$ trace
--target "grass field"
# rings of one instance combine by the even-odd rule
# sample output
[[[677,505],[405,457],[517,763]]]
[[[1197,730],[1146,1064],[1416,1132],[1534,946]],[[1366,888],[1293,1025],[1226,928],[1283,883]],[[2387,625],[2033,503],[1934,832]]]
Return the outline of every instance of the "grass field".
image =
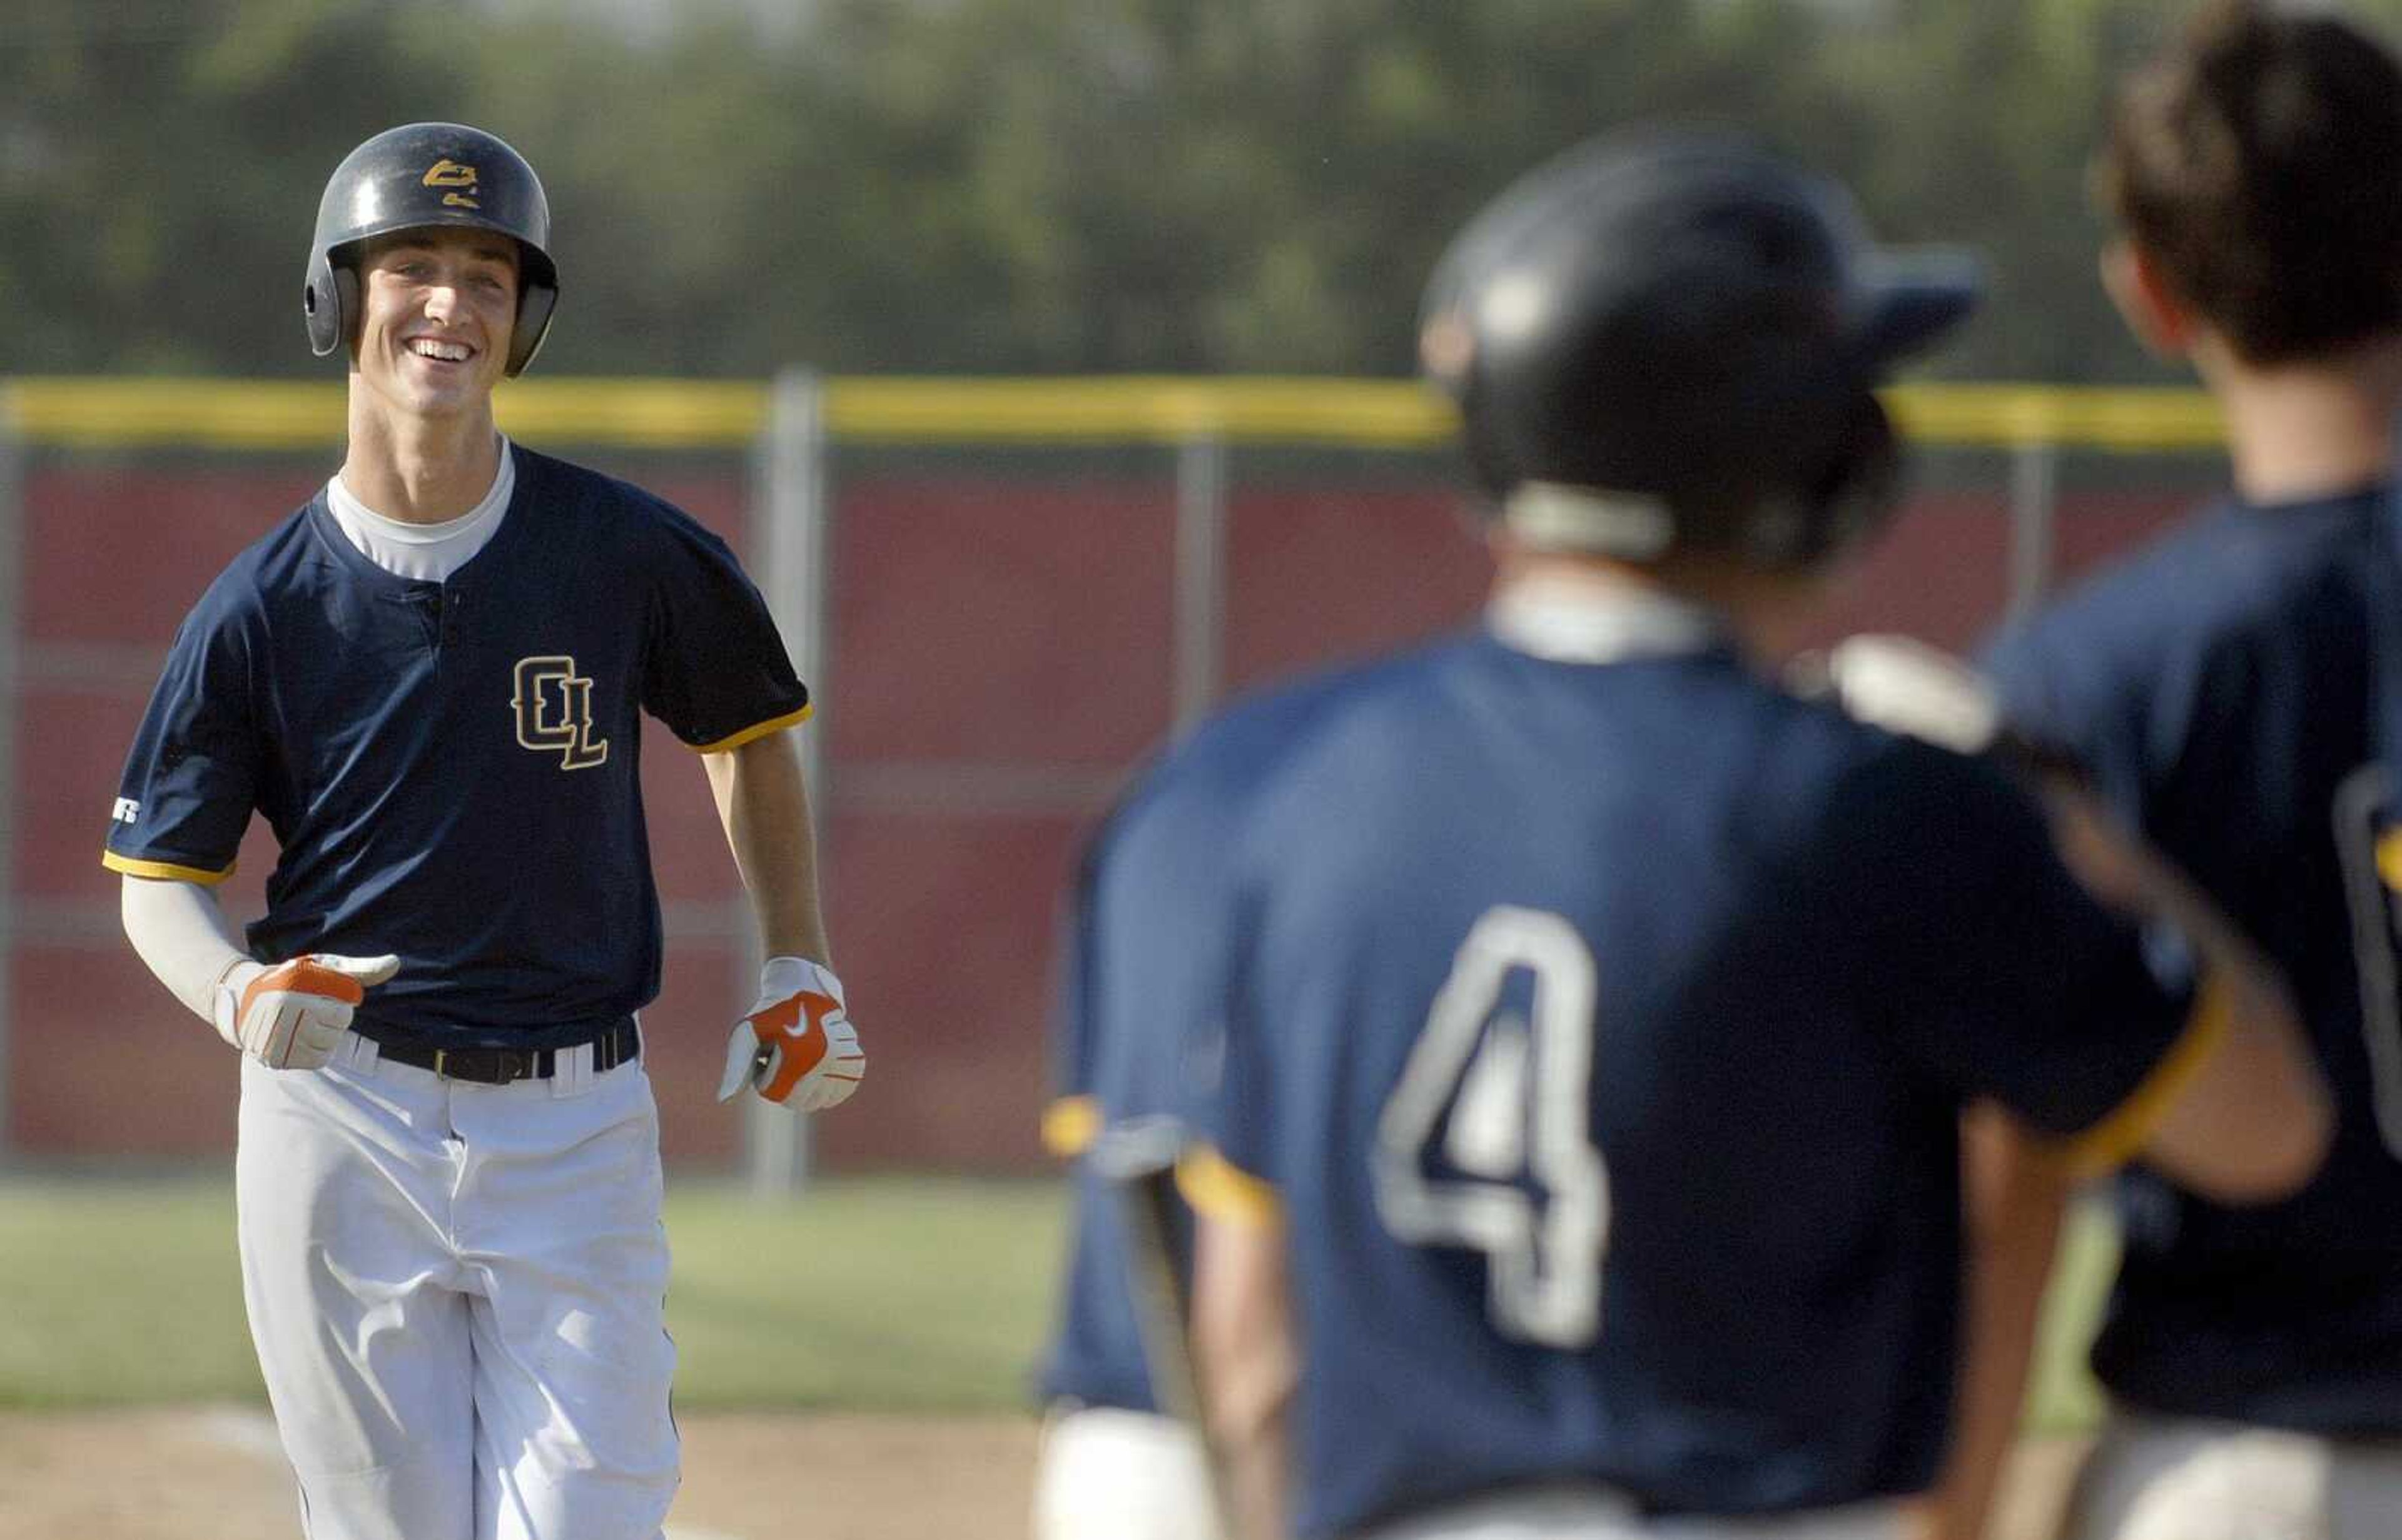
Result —
[[[1028,1374],[1046,1325],[1061,1244],[1062,1190],[1056,1183],[874,1177],[823,1181],[799,1202],[759,1203],[734,1187],[671,1182],[667,1221],[676,1261],[668,1314],[680,1352],[677,1401],[685,1409],[811,1408],[958,1413],[1025,1408]],[[231,1184],[221,1176],[167,1181],[19,1179],[0,1188],[0,1407],[38,1408],[263,1399],[243,1321],[235,1253]],[[2099,1405],[2080,1361],[2113,1252],[2107,1222],[2083,1210],[2068,1236],[2029,1411],[2035,1431],[2061,1434],[2091,1425]]]
[[[822,1183],[796,1203],[756,1203],[736,1188],[672,1180],[667,1224],[677,1258],[668,1313],[682,1354],[677,1393],[685,1480],[668,1524],[669,1540],[752,1540],[795,1533],[796,1514],[816,1540],[904,1540],[1016,1532],[1029,1503],[1037,1428],[1026,1382],[1048,1319],[1063,1214],[1057,1183],[846,1178]],[[292,1533],[296,1503],[253,1362],[239,1294],[230,1182],[220,1174],[171,1181],[0,1179],[0,1540],[244,1540]],[[2035,1431],[2064,1434],[2090,1425],[2097,1403],[2078,1362],[2111,1251],[2106,1227],[2085,1214],[2069,1238],[2030,1410]],[[2000,1540],[2047,1535],[2078,1441],[2046,1437],[2022,1445],[1994,1533]]]
[[[691,1409],[746,1406],[970,1412],[1027,1406],[1027,1374],[1045,1327],[1061,1241],[1062,1190],[1056,1183],[878,1178],[824,1181],[797,1203],[758,1203],[733,1187],[671,1181],[667,1220],[675,1263],[668,1316],[680,1351],[677,1403]],[[16,1179],[0,1185],[0,1406],[61,1408],[194,1401],[263,1401],[242,1307],[228,1176],[171,1180]]]

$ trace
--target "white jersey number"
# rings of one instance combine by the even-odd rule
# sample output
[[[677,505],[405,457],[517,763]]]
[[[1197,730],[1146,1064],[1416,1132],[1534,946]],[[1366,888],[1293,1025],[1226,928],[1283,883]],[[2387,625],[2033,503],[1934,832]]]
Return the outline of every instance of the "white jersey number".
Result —
[[[1504,1335],[1551,1347],[1579,1348],[1594,1341],[1600,1319],[1601,1267],[1609,1217],[1608,1175],[1590,1134],[1596,972],[1591,950],[1575,928],[1556,914],[1498,906],[1483,915],[1466,938],[1380,1120],[1374,1177],[1379,1214],[1393,1235],[1411,1244],[1466,1247],[1484,1253],[1489,1266],[1489,1312]],[[1531,975],[1531,1021],[1500,1009],[1513,973]],[[1430,1158],[1439,1154],[1448,1173],[1429,1176]]]
[[[2338,789],[2334,812],[2337,841],[2342,862],[2362,997],[2363,1020],[2376,1119],[2384,1147],[2397,1160],[2402,1160],[2402,823],[2396,822],[2389,777],[2382,764],[2369,763],[2354,771]]]

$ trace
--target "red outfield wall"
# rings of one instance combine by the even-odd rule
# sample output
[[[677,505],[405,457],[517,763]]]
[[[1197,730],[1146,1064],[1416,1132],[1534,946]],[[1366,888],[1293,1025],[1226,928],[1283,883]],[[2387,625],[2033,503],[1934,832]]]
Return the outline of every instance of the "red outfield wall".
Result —
[[[853,482],[837,500],[829,662],[812,732],[825,734],[828,897],[839,961],[872,1060],[863,1095],[819,1125],[819,1152],[835,1165],[1020,1169],[1042,1163],[1033,1133],[1049,1078],[1044,1036],[1056,908],[1080,842],[1117,777],[1161,741],[1170,723],[1174,489],[1166,480],[1046,485],[955,477]],[[23,1156],[218,1157],[232,1148],[236,1079],[232,1056],[150,979],[117,930],[115,876],[97,863],[123,753],[174,625],[216,568],[311,490],[313,474],[48,467],[29,477],[17,602],[20,624],[6,1115],[9,1147]],[[1230,690],[1459,624],[1472,615],[1488,571],[1472,533],[1446,492],[1238,485],[1231,504],[1223,663]],[[664,996],[643,1016],[669,1160],[690,1167],[731,1164],[739,1148],[738,1120],[711,1100],[726,1023],[746,1004],[739,894],[694,756],[654,726],[643,749],[653,846],[670,935]],[[1957,496],[1920,502],[1838,593],[1825,632],[1896,628],[1954,647],[1969,645],[2003,610],[2007,525],[2000,499]],[[2063,500],[2059,566],[2070,571],[2142,537],[2177,509],[2178,499]],[[743,548],[744,489],[739,481],[686,475],[650,483]],[[255,914],[273,848],[256,825],[226,898],[236,916]]]

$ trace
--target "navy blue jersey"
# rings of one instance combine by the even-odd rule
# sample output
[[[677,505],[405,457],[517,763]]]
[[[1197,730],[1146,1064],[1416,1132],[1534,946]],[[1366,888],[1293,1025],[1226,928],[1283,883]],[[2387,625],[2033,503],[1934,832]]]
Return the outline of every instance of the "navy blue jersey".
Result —
[[[2040,810],[1995,771],[1778,693],[1722,649],[1594,665],[1539,660],[1480,634],[1321,684],[1277,753],[1231,763],[1205,734],[1170,771],[1222,782],[1236,805],[1228,919],[1217,887],[1124,850],[1125,914],[1103,897],[1093,928],[1143,928],[1132,955],[1167,956],[1184,934],[1232,924],[1193,1114],[1216,1144],[1195,1176],[1201,1202],[1264,1192],[1282,1209],[1305,1361],[1294,1412],[1299,1532],[1322,1536],[1508,1483],[1599,1479],[1661,1512],[1761,1512],[1829,1506],[1926,1488],[1945,1438],[1959,1269],[1957,1114],[1968,1098],[1995,1097],[2045,1130],[2124,1136],[2118,1115],[2183,1032],[2187,999],[2148,969],[2135,928],[2097,907],[2057,862]],[[1132,990],[1101,1030],[1144,1009]]]
[[[538,1046],[587,1037],[593,1022],[630,1013],[657,994],[662,939],[639,787],[640,713],[647,709],[692,746],[721,749],[802,719],[808,704],[763,602],[721,540],[658,499],[607,477],[518,447],[514,501],[491,543],[444,584],[401,579],[376,566],[343,536],[320,495],[233,560],[182,624],[130,755],[104,860],[118,872],[209,883],[228,874],[253,811],[265,818],[281,846],[263,916],[247,932],[252,956],[271,962],[311,951],[402,956],[398,977],[369,994],[356,1029],[380,1041]]]
[[[2266,1207],[2225,1208],[2137,1167],[2121,1176],[2124,1259],[2093,1360],[2099,1377],[2121,1399],[2151,1409],[2310,1430],[2402,1433],[2402,1024],[2396,1014],[2396,886],[2402,884],[2402,824],[2377,722],[2402,700],[2392,637],[2401,586],[2381,490],[2277,507],[2218,506],[1998,640],[1987,664],[2017,724],[2082,759],[2105,797],[2194,877],[2286,973],[2337,1098],[2337,1134],[2322,1173],[2296,1197]]]
[[[1185,753],[1142,777],[1088,846],[1078,877],[1054,1021],[1053,1045],[1058,1098],[1044,1121],[1045,1142],[1055,1153],[1076,1158],[1070,1258],[1057,1321],[1037,1385],[1043,1397],[1139,1411],[1159,1411],[1130,1288],[1131,1243],[1125,1234],[1120,1201],[1092,1154],[1100,1138],[1162,1120],[1181,1119],[1189,1099],[1188,1050],[1214,1034],[1233,935],[1226,858],[1242,828],[1240,796],[1322,693],[1297,691],[1248,703],[1206,725]],[[1189,1246],[1189,1222],[1173,1241]]]

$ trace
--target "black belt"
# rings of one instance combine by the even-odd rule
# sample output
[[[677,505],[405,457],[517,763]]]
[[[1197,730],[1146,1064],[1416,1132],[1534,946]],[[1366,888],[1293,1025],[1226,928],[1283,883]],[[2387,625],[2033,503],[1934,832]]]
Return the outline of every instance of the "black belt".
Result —
[[[482,1047],[444,1049],[430,1046],[380,1044],[379,1059],[427,1069],[450,1079],[487,1084],[504,1084],[522,1079],[546,1079],[554,1076],[557,1055],[586,1045],[571,1044],[541,1049]],[[604,1072],[636,1057],[640,1048],[639,1031],[630,1016],[613,1023],[589,1040],[594,1073]]]

